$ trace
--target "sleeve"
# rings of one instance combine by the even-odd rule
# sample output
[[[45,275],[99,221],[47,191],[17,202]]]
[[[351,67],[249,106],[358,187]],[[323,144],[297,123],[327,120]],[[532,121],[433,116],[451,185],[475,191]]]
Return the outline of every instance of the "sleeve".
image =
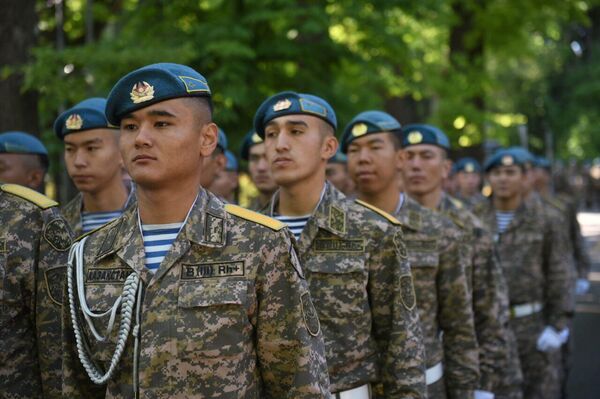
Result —
[[[458,243],[463,242],[468,242],[468,237],[462,235],[453,237],[443,231],[440,249],[440,266],[437,280],[439,307],[438,317],[440,326],[443,331],[444,360],[445,364],[444,374],[449,398],[464,398],[472,396],[472,391],[477,388],[479,377],[478,345],[475,332],[471,293],[468,286],[466,271],[467,267],[470,263],[467,247]]]
[[[378,240],[376,249],[372,250],[368,268],[369,272],[368,290],[373,320],[373,333],[380,351],[383,355],[380,360],[381,379],[385,398],[426,398],[425,371],[425,360],[423,340],[416,303],[415,292],[403,235],[401,229],[390,225],[391,231]]]
[[[574,254],[575,265],[577,270],[578,278],[586,279],[591,269],[591,261],[588,253],[586,249],[585,241],[581,233],[581,228],[577,218],[577,210],[575,205],[568,205],[568,214],[570,229],[570,233]]]
[[[259,303],[257,330],[257,342],[259,366],[266,398],[325,398],[330,396],[328,378],[323,339],[321,334],[319,320],[311,299],[297,256],[288,232],[284,229],[265,252],[266,259],[257,277],[257,296]]]

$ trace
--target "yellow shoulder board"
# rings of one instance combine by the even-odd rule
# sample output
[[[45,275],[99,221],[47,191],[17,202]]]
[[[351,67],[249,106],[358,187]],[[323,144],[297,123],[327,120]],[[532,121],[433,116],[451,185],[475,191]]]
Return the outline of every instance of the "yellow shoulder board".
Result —
[[[244,219],[255,222],[262,225],[270,228],[273,230],[278,231],[285,227],[285,224],[275,219],[239,206],[230,204],[225,204],[225,211],[229,213]]]
[[[457,226],[462,230],[464,230],[465,229],[465,225],[458,215],[457,215],[453,212],[449,212],[444,214]]]
[[[372,205],[360,200],[356,199],[355,202],[371,210],[385,218],[393,224],[396,225],[402,225],[402,223],[393,216],[390,214]]]
[[[46,196],[26,187],[14,184],[4,184],[0,186],[3,191],[14,195],[22,198],[34,204],[43,209],[47,209],[58,205],[57,202],[47,197]]]
[[[455,198],[450,198],[451,202],[459,209],[462,209],[464,206],[463,202]]]
[[[562,212],[565,212],[565,207],[561,201],[553,197],[548,196],[547,198],[546,196],[546,200],[549,204],[557,209]]]

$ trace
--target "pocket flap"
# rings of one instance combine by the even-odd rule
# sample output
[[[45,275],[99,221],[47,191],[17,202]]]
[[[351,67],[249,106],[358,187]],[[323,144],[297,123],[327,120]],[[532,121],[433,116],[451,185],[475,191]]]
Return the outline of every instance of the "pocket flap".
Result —
[[[198,281],[192,282],[181,282],[179,288],[178,303],[179,307],[185,308],[198,307],[205,307],[219,305],[227,305],[231,304],[244,305],[247,301],[247,294],[248,286],[246,281],[218,281],[214,282]]]

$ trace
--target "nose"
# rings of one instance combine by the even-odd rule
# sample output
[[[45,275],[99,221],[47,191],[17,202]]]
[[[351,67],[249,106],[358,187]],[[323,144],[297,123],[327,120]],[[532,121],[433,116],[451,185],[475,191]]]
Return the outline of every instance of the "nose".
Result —
[[[75,150],[74,165],[77,167],[83,167],[85,166],[87,162],[87,158],[84,153],[85,152],[80,149]]]
[[[358,158],[358,162],[361,163],[368,163],[371,161],[370,152],[367,148],[361,148],[359,149]]]
[[[264,171],[268,170],[269,165],[268,164],[266,157],[262,157],[258,160],[257,165],[257,169],[260,171]]]
[[[137,132],[135,138],[135,147],[137,148],[148,147],[152,146],[152,138],[151,131],[150,127],[146,124],[140,124]]]
[[[277,135],[275,148],[277,152],[281,152],[288,151],[289,149],[289,142],[288,137],[286,133],[282,131]]]

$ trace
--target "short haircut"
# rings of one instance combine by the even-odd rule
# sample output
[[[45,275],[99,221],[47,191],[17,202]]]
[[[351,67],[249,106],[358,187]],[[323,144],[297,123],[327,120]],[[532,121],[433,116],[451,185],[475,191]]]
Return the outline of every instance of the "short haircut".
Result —
[[[388,134],[393,145],[395,151],[399,150],[402,148],[400,134],[401,136],[401,130],[391,130]]]
[[[324,137],[329,136],[335,136],[335,129],[328,123],[323,120],[320,120],[320,126],[319,130],[320,132]]]
[[[183,97],[190,106],[194,108],[194,114],[198,123],[202,125],[212,122],[213,107],[211,99],[206,97]]]

